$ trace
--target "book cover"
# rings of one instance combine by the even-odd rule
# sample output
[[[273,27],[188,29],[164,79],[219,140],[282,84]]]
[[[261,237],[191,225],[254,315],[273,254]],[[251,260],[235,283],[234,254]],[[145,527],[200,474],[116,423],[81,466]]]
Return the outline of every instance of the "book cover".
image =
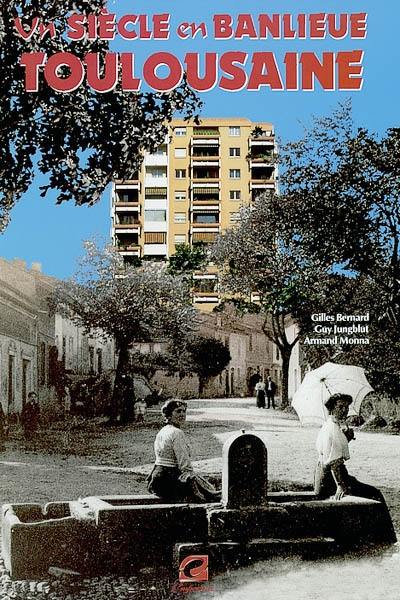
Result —
[[[305,373],[331,363],[363,368],[362,393],[348,384],[337,387],[324,375],[324,395],[337,391],[353,394],[352,426],[367,422],[351,442],[349,473],[383,491],[396,531],[399,527],[399,484],[396,467],[399,451],[400,348],[397,335],[400,320],[398,58],[396,39],[399,8],[393,0],[377,5],[368,0],[343,3],[279,1],[190,5],[184,2],[101,1],[19,2],[15,0],[0,5],[1,91],[0,290],[0,367],[2,504],[14,506],[21,527],[20,550],[12,550],[12,528],[4,512],[2,594],[15,597],[130,597],[287,598],[395,598],[398,590],[398,544],[326,557],[319,546],[336,542],[323,526],[313,530],[312,494],[317,430],[306,423],[322,424],[327,412],[297,417],[290,402],[304,393]],[[122,516],[132,494],[147,494],[146,479],[153,466],[153,441],[161,424],[160,401],[174,396],[188,400],[187,436],[191,443],[195,471],[219,484],[223,469],[223,511],[162,513],[143,512],[138,523],[148,522],[149,536]],[[58,292],[58,313],[50,310],[46,299],[77,271],[84,240],[110,241],[129,273],[142,264],[127,305],[122,277],[110,311],[106,309],[115,260],[86,244],[86,267],[101,269],[88,282],[86,299],[76,298],[73,281]],[[342,543],[365,534],[362,502],[340,512]],[[82,564],[71,550],[89,537],[113,572],[97,574],[93,550],[82,551]],[[175,578],[165,568],[162,547],[168,534],[188,545],[175,552]],[[30,533],[41,520],[58,522],[45,543]],[[94,514],[98,529],[71,533],[67,519],[92,522]],[[387,524],[381,514],[368,533],[374,546]],[[137,572],[129,572],[130,555],[146,557]],[[64,311],[66,301],[83,315],[80,324]],[[96,577],[82,579],[78,573],[81,565],[91,565]],[[264,523],[264,503],[273,507],[271,531]],[[199,340],[182,341],[197,321]],[[124,394],[130,394],[143,403],[124,403]],[[236,434],[242,430],[251,436],[236,444]],[[232,435],[231,454],[221,446]],[[101,325],[107,337],[91,335]],[[128,373],[129,351],[136,368]],[[221,562],[230,568],[216,576]],[[186,305],[188,284],[193,308]],[[5,572],[13,563],[13,582]],[[31,398],[38,396],[40,417]]]

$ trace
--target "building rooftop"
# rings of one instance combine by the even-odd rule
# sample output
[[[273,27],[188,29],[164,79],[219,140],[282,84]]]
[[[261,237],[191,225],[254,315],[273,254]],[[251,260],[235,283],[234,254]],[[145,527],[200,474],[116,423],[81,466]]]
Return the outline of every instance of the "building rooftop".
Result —
[[[173,126],[198,126],[215,124],[214,125],[230,126],[234,125],[253,126],[257,125],[266,128],[273,129],[273,125],[269,122],[255,121],[242,117],[205,117],[200,117],[200,123],[198,125],[192,120],[187,121],[183,119],[172,119],[171,124]]]

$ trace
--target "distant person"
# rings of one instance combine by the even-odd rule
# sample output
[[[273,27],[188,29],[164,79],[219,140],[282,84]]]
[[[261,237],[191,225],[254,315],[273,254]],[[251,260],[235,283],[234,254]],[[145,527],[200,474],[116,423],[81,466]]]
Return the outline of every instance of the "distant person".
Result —
[[[269,409],[272,403],[272,408],[275,409],[275,395],[277,387],[275,383],[270,376],[268,376],[266,384],[266,394],[268,403],[267,404],[267,408]]]
[[[216,502],[220,500],[221,494],[202,476],[194,472],[191,461],[189,444],[186,436],[181,427],[185,424],[187,404],[179,399],[167,400],[161,409],[166,423],[158,433],[155,440],[154,446],[156,461],[148,480],[148,490],[168,502]]]
[[[259,408],[265,408],[265,394],[266,388],[265,383],[262,381],[264,380],[260,380],[256,383],[255,387],[256,401],[256,406]]]
[[[64,418],[65,420],[69,419],[69,418],[71,414],[71,395],[70,390],[68,386],[65,386],[64,393]]]
[[[8,429],[7,426],[7,419],[3,409],[2,403],[0,401],[0,451],[2,451],[6,448],[4,443],[7,436]]]
[[[134,406],[134,418],[136,422],[144,422],[145,420],[146,413],[147,407],[145,400],[143,398],[139,398],[135,401]]]
[[[37,431],[39,426],[40,420],[40,408],[37,395],[35,392],[31,391],[28,395],[27,401],[24,405],[21,412],[21,423],[23,430],[25,439],[28,440],[33,438]]]

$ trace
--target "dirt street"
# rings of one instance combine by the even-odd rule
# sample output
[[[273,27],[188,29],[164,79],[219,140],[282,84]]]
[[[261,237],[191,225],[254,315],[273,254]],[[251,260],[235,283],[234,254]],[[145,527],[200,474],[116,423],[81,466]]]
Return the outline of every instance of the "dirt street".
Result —
[[[145,424],[133,424],[122,428],[108,427],[100,421],[77,421],[43,428],[34,441],[26,442],[19,431],[13,432],[0,454],[0,503],[35,502],[44,503],[53,500],[71,500],[91,495],[146,493],[145,478],[152,466],[154,437],[162,423],[158,407],[148,412]],[[268,476],[275,486],[288,488],[295,483],[311,486],[316,455],[314,446],[318,428],[302,428],[296,418],[278,410],[256,409],[254,399],[191,400],[185,429],[191,441],[195,467],[206,473],[221,474],[221,454],[223,442],[233,433],[241,430],[258,431],[265,441],[268,449]],[[387,500],[397,532],[400,532],[400,476],[398,466],[400,451],[400,436],[356,431],[356,440],[351,443],[351,458],[348,464],[349,471],[359,479],[381,488]],[[84,590],[73,592],[61,588],[53,593],[50,588],[19,588],[6,577],[0,562],[0,598],[30,598],[37,600],[51,597],[57,600],[68,596],[72,599],[84,598],[141,598],[162,599],[170,597],[148,585],[145,594],[138,583],[123,582],[131,591],[121,595],[121,582],[101,579],[95,582],[88,581]],[[226,582],[224,578],[219,581],[222,589],[234,587],[233,597],[265,599],[263,591],[274,573],[274,567],[268,566],[268,582],[264,576],[255,580],[253,570],[240,575],[240,582],[256,581],[256,591],[243,588],[243,595],[237,595],[235,574]],[[280,596],[274,583],[272,596],[286,599],[287,595]],[[365,594],[356,597],[370,600],[379,598]],[[309,597],[309,588],[305,583],[304,598]],[[390,590],[381,599],[392,598]],[[364,572],[371,573],[369,562]],[[217,598],[231,598],[228,593]]]

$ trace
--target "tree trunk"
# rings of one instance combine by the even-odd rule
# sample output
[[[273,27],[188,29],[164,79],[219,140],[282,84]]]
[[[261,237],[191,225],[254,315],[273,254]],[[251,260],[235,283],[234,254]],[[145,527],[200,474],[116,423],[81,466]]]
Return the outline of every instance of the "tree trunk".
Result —
[[[289,383],[289,366],[290,358],[293,346],[289,345],[290,346],[282,350],[282,348],[280,349],[282,358],[282,379],[281,402],[281,406],[283,409],[288,407],[289,401],[288,391]]]
[[[203,377],[204,376],[198,375],[199,382],[198,391],[199,398],[201,398],[207,381],[208,380]]]
[[[129,359],[129,353],[128,344],[124,342],[118,344],[119,351],[118,354],[118,359],[110,410],[110,422],[115,423],[121,420],[121,416],[127,412],[127,403],[132,402],[133,398],[129,397],[129,391],[126,380],[128,375]]]

